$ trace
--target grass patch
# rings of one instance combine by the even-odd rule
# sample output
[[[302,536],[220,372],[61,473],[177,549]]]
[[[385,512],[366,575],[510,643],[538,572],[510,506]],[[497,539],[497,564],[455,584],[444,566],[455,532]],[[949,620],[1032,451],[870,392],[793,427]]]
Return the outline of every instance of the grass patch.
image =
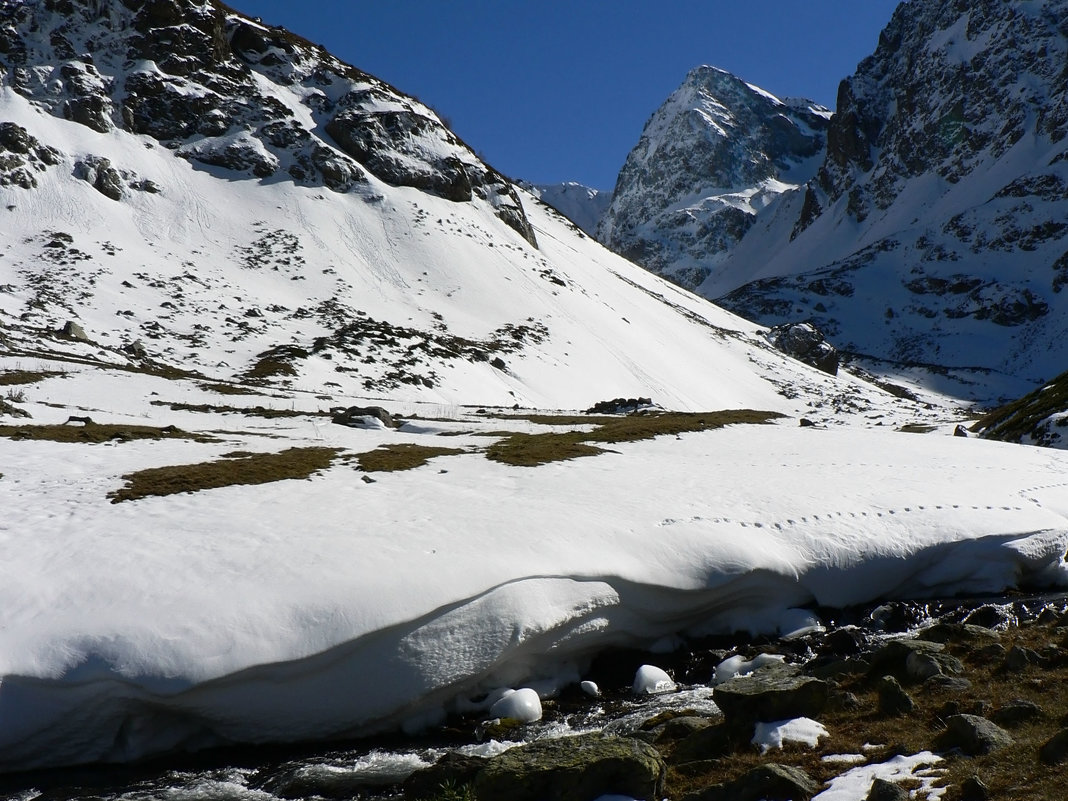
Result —
[[[226,395],[263,395],[258,391],[244,386],[233,384],[209,383],[202,383],[198,385],[200,389]]]
[[[551,462],[595,455],[607,451],[600,445],[638,441],[661,436],[716,429],[731,424],[761,424],[784,416],[774,412],[747,410],[726,410],[706,413],[667,413],[637,414],[621,417],[577,416],[571,417],[531,416],[525,418],[533,422],[556,425],[594,425],[598,427],[592,431],[551,432],[539,434],[514,433],[487,447],[486,458],[502,463],[519,466],[535,466]]]
[[[0,386],[8,386],[29,384],[36,383],[54,375],[60,375],[61,373],[54,371],[38,371],[16,370],[10,370],[6,371],[0,371]]]
[[[51,425],[13,425],[0,426],[0,436],[18,440],[37,440],[67,443],[100,443],[116,441],[175,439],[186,439],[204,443],[218,441],[214,438],[204,434],[187,432],[174,426],[156,427],[121,424],[99,424],[90,422],[84,425],[55,424]]]
[[[317,411],[303,411],[288,409],[278,409],[262,407],[258,405],[254,407],[239,407],[227,405],[205,404],[194,404],[155,400],[150,403],[157,406],[164,406],[173,411],[185,411],[205,413],[233,413],[269,419],[311,416],[329,416],[329,413]]]
[[[257,454],[202,463],[151,468],[124,475],[126,486],[107,495],[113,503],[139,499],[151,496],[161,496],[238,485],[255,485],[290,479],[304,479],[330,466],[339,453],[340,449],[324,447],[289,448],[277,453]]]
[[[373,451],[360,454],[356,457],[361,470],[368,472],[379,472],[409,470],[427,464],[430,459],[441,456],[458,455],[465,452],[460,449],[426,446],[407,443],[402,443],[382,446]]]
[[[980,433],[985,438],[1018,443],[1027,435],[1037,443],[1041,445],[1047,433],[1043,424],[1051,415],[1068,410],[1068,372],[1061,374],[1042,387],[985,415],[973,425],[972,430]]]

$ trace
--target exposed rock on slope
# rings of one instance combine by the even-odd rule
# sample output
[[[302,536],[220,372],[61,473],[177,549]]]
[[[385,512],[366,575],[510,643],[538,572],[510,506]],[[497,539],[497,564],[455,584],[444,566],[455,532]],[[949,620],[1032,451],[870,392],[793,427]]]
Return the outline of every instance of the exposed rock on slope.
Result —
[[[415,187],[460,203],[477,197],[491,204],[501,218],[533,244],[536,240],[511,183],[482,163],[426,106],[381,81],[335,59],[320,48],[281,29],[267,27],[232,12],[220,3],[183,0],[48,0],[38,3],[0,2],[0,64],[12,89],[52,113],[104,134],[116,128],[150,137],[191,161],[265,179],[285,179],[346,193],[365,183],[365,170],[391,185]]]
[[[837,109],[827,133],[827,156],[816,178],[755,227],[718,275],[711,276],[699,290],[734,310],[770,325],[810,318],[841,347],[886,359],[991,368],[1033,380],[1058,374],[1068,360],[1068,309],[1062,288],[1068,279],[1068,3],[1063,0],[952,2],[917,0],[900,4],[874,52],[840,88]]]
[[[599,228],[599,239],[614,251],[684,286],[696,287],[708,276],[749,229],[755,214],[782,192],[810,178],[823,151],[829,111],[807,101],[783,101],[722,70],[707,66],[694,69],[647,123],[639,141],[624,163],[610,205]]]

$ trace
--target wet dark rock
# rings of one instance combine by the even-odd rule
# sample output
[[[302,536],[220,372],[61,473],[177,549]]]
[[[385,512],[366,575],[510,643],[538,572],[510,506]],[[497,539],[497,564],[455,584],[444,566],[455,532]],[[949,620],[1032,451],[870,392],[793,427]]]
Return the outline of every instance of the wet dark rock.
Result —
[[[817,718],[827,704],[829,686],[824,680],[802,675],[796,666],[777,664],[761,668],[748,675],[735,677],[717,686],[714,691],[714,701],[720,708],[729,723],[754,722],[770,722],[799,717]]]
[[[946,730],[936,738],[936,748],[944,752],[955,748],[970,756],[985,754],[1012,745],[1014,741],[1009,733],[986,718],[974,715],[961,714],[951,716],[946,719]]]
[[[962,622],[990,629],[995,629],[1008,625],[1014,621],[1014,617],[1010,609],[1000,605],[986,604],[968,613]]]
[[[735,781],[710,787],[699,792],[684,796],[683,801],[807,801],[819,790],[819,786],[803,771],[795,767],[772,763],[768,763],[753,769]]]
[[[402,786],[405,798],[418,799],[440,797],[442,786],[452,786],[457,787],[471,783],[477,774],[486,764],[486,758],[464,755],[453,751],[445,754],[432,766],[415,772],[405,780]]]
[[[831,375],[836,375],[839,367],[839,353],[825,338],[824,334],[812,323],[805,322],[780,325],[770,329],[767,335],[769,340],[777,349],[794,358]]]
[[[901,716],[912,712],[915,707],[914,701],[901,686],[897,679],[890,675],[885,675],[877,683],[879,710],[880,714],[886,716]]]
[[[651,801],[661,796],[666,769],[665,763],[656,749],[635,739],[596,733],[560,739],[543,740],[515,747],[490,759],[474,779],[475,796],[480,801],[542,801],[547,798],[563,801],[586,801],[604,794],[622,794]]]

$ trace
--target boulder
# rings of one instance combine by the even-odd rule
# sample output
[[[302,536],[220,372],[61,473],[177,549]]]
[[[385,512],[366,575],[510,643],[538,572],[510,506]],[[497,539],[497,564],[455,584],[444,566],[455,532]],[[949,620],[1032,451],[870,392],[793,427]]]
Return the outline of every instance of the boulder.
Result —
[[[900,784],[888,781],[881,778],[875,778],[864,801],[908,801],[910,794]]]
[[[120,172],[112,166],[109,159],[91,155],[75,163],[73,173],[75,177],[85,181],[103,195],[113,200],[121,200],[123,196],[123,178]]]
[[[802,675],[796,666],[781,664],[771,664],[750,674],[733,678],[716,687],[714,691],[714,699],[729,723],[771,722],[801,717],[817,718],[826,705],[828,697],[828,685],[824,680]]]
[[[870,656],[870,664],[869,675],[876,677],[890,675],[901,680],[921,681],[937,672],[956,675],[963,671],[963,665],[957,658],[945,653],[945,646],[940,643],[914,639],[893,639],[887,641]]]
[[[990,794],[989,788],[981,780],[978,776],[972,776],[962,782],[961,787],[960,801],[988,801]]]
[[[824,334],[812,323],[804,322],[802,323],[791,323],[775,326],[768,331],[767,338],[777,349],[794,358],[831,375],[836,375],[839,367],[839,355],[837,349],[825,340]]]
[[[808,801],[820,788],[809,776],[798,768],[774,763],[767,763],[751,770],[741,777],[732,782],[713,786],[699,792],[685,796],[683,801]]]
[[[67,321],[59,332],[61,336],[73,340],[89,343],[91,340],[86,333],[83,327],[78,323],[71,321]]]
[[[1030,701],[1020,699],[1016,699],[1006,703],[990,715],[990,719],[999,726],[1012,728],[1037,719],[1042,716],[1042,710],[1040,706]]]
[[[1014,741],[1011,735],[988,719],[974,715],[961,714],[951,716],[946,719],[946,730],[937,738],[936,747],[943,751],[958,748],[964,753],[971,756],[985,754],[1011,745]]]
[[[880,679],[877,686],[879,711],[882,716],[898,716],[907,714],[913,711],[915,704],[913,700],[903,689],[897,679],[890,675],[886,675]]]
[[[418,799],[442,797],[442,786],[459,786],[471,783],[487,762],[487,758],[463,755],[457,752],[448,752],[432,766],[415,772],[405,780],[402,786],[404,798]]]
[[[478,801],[542,801],[550,798],[556,801],[587,801],[605,794],[619,794],[650,801],[661,797],[666,769],[663,759],[654,747],[633,738],[593,733],[574,737],[544,740],[518,746],[490,759],[474,779],[474,793]]]
[[[357,406],[337,407],[331,409],[333,423],[354,427],[366,427],[366,418],[378,419],[386,428],[394,428],[398,426],[388,411],[378,406],[363,407]]]
[[[1060,764],[1068,760],[1068,727],[1058,732],[1044,744],[1041,747],[1039,751],[1039,759],[1042,763],[1053,765]]]

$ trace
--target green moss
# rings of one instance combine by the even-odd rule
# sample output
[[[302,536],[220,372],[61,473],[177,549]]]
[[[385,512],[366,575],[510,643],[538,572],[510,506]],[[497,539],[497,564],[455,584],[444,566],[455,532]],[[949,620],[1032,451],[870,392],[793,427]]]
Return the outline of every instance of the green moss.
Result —
[[[361,470],[368,472],[378,472],[408,470],[427,464],[430,459],[435,457],[461,454],[465,451],[460,449],[426,446],[406,443],[381,446],[373,451],[360,454],[356,457]]]
[[[290,479],[304,479],[331,466],[340,449],[323,447],[292,448],[276,453],[257,454],[208,462],[151,468],[124,475],[125,487],[108,494],[113,503],[139,499],[151,496],[159,496],[239,485],[255,485]]]

